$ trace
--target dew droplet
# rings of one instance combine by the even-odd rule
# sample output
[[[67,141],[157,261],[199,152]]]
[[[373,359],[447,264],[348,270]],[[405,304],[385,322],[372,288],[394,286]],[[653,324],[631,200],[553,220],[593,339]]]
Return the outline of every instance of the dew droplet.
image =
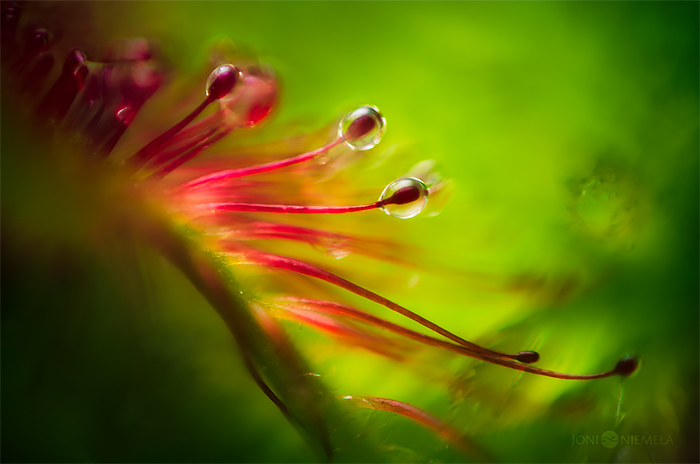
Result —
[[[121,107],[117,109],[115,115],[117,119],[127,126],[130,125],[134,118],[136,113],[132,107],[128,105]]]
[[[72,49],[69,53],[65,60],[63,65],[62,72],[66,74],[72,73],[75,75],[79,67],[84,64],[88,60],[84,52],[78,49]]]
[[[245,73],[253,79],[248,81],[249,87],[248,94],[249,106],[246,125],[251,128],[266,118],[270,114],[277,99],[277,86],[274,78],[274,74],[271,69],[253,65],[248,67]]]
[[[277,101],[277,82],[271,69],[253,66],[242,69],[240,74],[241,82],[227,97],[221,100],[221,106],[224,111],[224,116],[228,124],[234,126],[253,127],[268,117]]]
[[[380,142],[385,130],[386,121],[378,109],[372,106],[362,106],[352,111],[346,115],[340,123],[338,131],[338,136],[342,138],[346,145],[353,150],[368,150],[374,147]]]
[[[383,191],[378,202],[379,208],[387,214],[394,217],[402,219],[406,219],[414,217],[420,213],[425,207],[428,201],[429,194],[427,186],[420,180],[412,177],[404,177],[391,182]]]
[[[15,4],[3,9],[1,18],[2,32],[2,36],[3,40],[12,39],[17,29],[19,22],[20,15],[21,11]]]
[[[222,64],[213,71],[212,71],[207,80],[206,87],[206,93],[207,99],[211,101],[218,100],[227,100],[231,95],[232,91],[235,87],[240,77],[240,71],[234,66],[230,64]]]
[[[320,166],[321,165],[325,165],[328,163],[329,159],[327,152],[323,152],[318,155],[314,158]]]
[[[317,245],[320,249],[324,251],[328,256],[334,259],[339,260],[351,254],[351,251],[348,247],[347,240],[338,238],[328,237],[321,237]]]
[[[40,28],[42,29],[37,29],[32,33],[31,37],[26,45],[25,54],[33,56],[41,52],[46,50],[49,44],[49,34],[46,29]]]
[[[49,34],[47,30],[42,28],[43,29],[37,29],[27,34],[24,51],[14,65],[14,70],[16,71],[24,69],[34,58],[48,49],[49,45]]]

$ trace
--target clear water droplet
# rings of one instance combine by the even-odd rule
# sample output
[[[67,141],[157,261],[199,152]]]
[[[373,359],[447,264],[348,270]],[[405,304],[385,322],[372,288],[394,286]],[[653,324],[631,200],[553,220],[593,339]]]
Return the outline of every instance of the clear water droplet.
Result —
[[[344,258],[352,253],[347,247],[345,241],[341,240],[327,239],[324,243],[327,255],[337,260]]]
[[[338,134],[349,148],[362,151],[370,149],[374,147],[380,142],[385,130],[386,123],[385,119],[377,108],[372,106],[362,106],[348,113],[339,124]]]
[[[131,106],[127,105],[121,107],[116,111],[115,115],[117,119],[126,125],[130,125],[134,118],[136,113]]]
[[[404,219],[415,217],[424,209],[428,202],[429,192],[427,187],[420,179],[409,177],[404,177],[391,182],[383,191],[379,199],[381,204],[380,209],[389,215],[397,218]]]
[[[320,165],[324,165],[328,163],[329,159],[327,152],[323,152],[315,157],[315,159]]]
[[[331,237],[320,237],[318,242],[312,244],[313,248],[321,252],[334,259],[339,260],[351,254],[351,250],[347,247],[347,240]]]
[[[232,97],[232,92],[240,78],[240,72],[233,64],[222,64],[209,74],[206,85],[206,96],[210,101],[217,100],[221,100],[226,101]]]
[[[227,123],[234,127],[237,126],[252,127],[267,118],[271,112],[277,100],[278,92],[277,82],[271,69],[254,66],[242,69],[240,85],[236,85],[234,90],[220,101]]]

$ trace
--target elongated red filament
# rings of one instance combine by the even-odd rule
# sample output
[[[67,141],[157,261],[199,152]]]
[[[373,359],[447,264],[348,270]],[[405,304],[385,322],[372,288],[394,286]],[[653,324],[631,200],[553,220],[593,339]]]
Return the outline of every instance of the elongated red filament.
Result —
[[[488,349],[468,341],[402,306],[395,303],[388,299],[325,270],[295,259],[281,256],[257,252],[245,252],[246,258],[251,259],[253,263],[294,272],[320,279],[338,286],[388,308],[461,345],[468,348],[470,353],[476,354],[482,360],[484,355],[500,359],[505,357],[517,360],[518,354],[512,355]]]
[[[183,119],[150,142],[132,156],[130,163],[131,162],[134,169],[139,169],[151,158],[160,147],[184,128],[193,120],[213,101],[207,98],[197,107]]]
[[[616,375],[628,376],[635,372],[638,366],[636,358],[626,358],[618,362],[614,369],[603,373],[582,375],[561,373],[532,366],[513,361],[519,355],[511,355],[488,349],[472,344],[468,345],[456,344],[414,331],[364,312],[338,303],[300,298],[289,297],[280,299],[283,302],[288,301],[292,304],[300,304],[305,308],[329,314],[350,317],[401,335],[427,345],[443,348],[454,352],[491,363],[537,375],[570,380],[590,380],[608,377]]]
[[[221,65],[211,73],[207,84],[206,97],[204,101],[189,114],[179,122],[150,142],[135,154],[131,159],[133,169],[140,169],[157,151],[163,145],[188,125],[211,103],[224,97],[232,91],[237,85],[240,75],[240,71],[232,65]]]
[[[324,154],[334,147],[343,142],[341,138],[337,139],[326,145],[313,151],[302,154],[289,158],[264,164],[244,168],[225,170],[202,176],[186,183],[181,187],[184,189],[193,189],[214,183],[216,183],[231,179],[272,171],[307,161]]]
[[[354,326],[356,325],[344,321],[340,322],[335,318],[323,314],[319,311],[311,311],[306,308],[301,309],[286,307],[281,311],[274,311],[272,315],[276,318],[295,320],[304,324],[309,325],[328,333],[337,338],[344,340],[351,345],[364,347],[366,349],[398,361],[405,359],[405,353],[406,347],[401,345],[390,339],[371,334]]]
[[[365,211],[380,208],[384,206],[393,204],[400,205],[410,203],[420,198],[421,193],[418,187],[414,186],[408,186],[398,190],[388,198],[369,204],[349,206],[315,206],[293,205],[283,205],[248,203],[236,203],[228,202],[203,204],[197,208],[207,210],[215,214],[223,212],[258,212],[292,214],[339,214]]]
[[[446,440],[465,454],[479,457],[479,461],[484,462],[489,462],[493,460],[481,449],[470,441],[457,430],[453,428],[441,420],[410,404],[387,398],[368,396],[344,396],[343,399],[352,401],[357,407],[390,412],[402,415],[432,430],[445,440]]]
[[[213,203],[201,206],[204,209],[210,209],[213,213],[230,212],[260,212],[290,214],[337,214],[357,212],[375,209],[379,207],[376,203],[361,205],[332,207],[324,206],[281,205],[246,203]]]
[[[214,130],[212,135],[197,143],[190,147],[179,156],[169,162],[160,168],[149,177],[154,179],[160,179],[179,167],[186,162],[192,159],[204,150],[221,139],[230,132],[228,130],[219,130],[217,134]]]
[[[367,115],[363,115],[358,118],[350,124],[346,132],[346,139],[351,140],[355,140],[363,137],[373,130],[376,126],[376,122],[371,116]]]
[[[519,360],[518,358],[522,353],[510,354],[479,347],[481,350],[475,350],[467,346],[462,345],[458,345],[417,332],[351,307],[337,303],[317,300],[293,297],[280,298],[281,301],[288,301],[292,303],[301,305],[306,309],[334,315],[339,315],[359,320],[366,323],[376,326],[427,345],[443,348],[462,354],[480,359],[482,359],[481,354],[488,353],[494,354],[500,357]]]
[[[186,137],[190,135],[189,131],[182,131],[181,135],[185,141],[182,143],[173,142],[173,147],[168,149],[163,149],[149,159],[148,164],[153,167],[160,167],[168,162],[173,160],[185,153],[195,148],[208,139],[217,131],[217,127],[212,127],[204,128],[198,127],[198,133],[196,137]]]

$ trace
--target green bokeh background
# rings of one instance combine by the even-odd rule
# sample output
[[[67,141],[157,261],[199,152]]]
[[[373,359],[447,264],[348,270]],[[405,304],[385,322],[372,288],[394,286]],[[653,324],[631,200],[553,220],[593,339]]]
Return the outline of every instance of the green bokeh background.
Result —
[[[245,139],[243,145],[322,127],[358,104],[378,105],[387,118],[387,134],[373,157],[393,150],[394,156],[375,170],[372,157],[355,176],[358,189],[378,189],[421,159],[434,159],[455,190],[439,215],[400,223],[382,215],[378,227],[399,231],[402,239],[433,251],[417,285],[407,285],[414,273],[349,257],[336,265],[373,289],[383,271],[397,273],[396,282],[383,286],[386,295],[459,334],[509,350],[536,348],[542,353],[541,367],[576,373],[605,371],[626,354],[639,355],[644,365],[633,378],[581,383],[518,376],[501,368],[471,364],[446,366],[455,375],[474,368],[470,393],[457,403],[442,386],[360,350],[333,346],[324,338],[291,325],[289,329],[335,393],[392,396],[422,407],[469,433],[500,462],[698,462],[698,4],[693,2],[449,2],[140,2],[83,4],[93,10],[93,48],[116,37],[157,38],[179,86],[198,86],[206,72],[207,46],[222,34],[249,49],[278,72],[283,90],[275,119]],[[50,175],[21,160],[28,143],[3,106],[3,393],[3,461],[64,462],[303,462],[317,459],[302,439],[248,377],[224,325],[185,279],[152,251],[139,249],[127,257],[117,251],[96,256],[81,248],[77,222],[49,220],[41,195],[60,190]],[[365,456],[339,453],[345,460],[460,460],[430,434],[400,418],[361,412],[356,418],[381,446],[397,443],[395,449]],[[576,436],[598,436],[608,429],[622,435],[671,437],[673,445],[571,445]],[[53,199],[73,221],[82,214],[75,198]],[[520,291],[490,289],[494,283],[520,283]]]

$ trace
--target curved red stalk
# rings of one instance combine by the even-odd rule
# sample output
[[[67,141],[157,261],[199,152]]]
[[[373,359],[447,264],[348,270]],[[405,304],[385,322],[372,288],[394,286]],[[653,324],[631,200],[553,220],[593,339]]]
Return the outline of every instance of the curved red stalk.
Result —
[[[187,116],[146,145],[130,158],[129,162],[130,162],[134,169],[138,169],[144,165],[153,155],[156,151],[159,148],[196,118],[196,117],[213,101],[207,98],[201,103],[191,112]]]
[[[313,246],[321,247],[332,251],[335,246],[350,253],[357,253],[377,259],[413,268],[420,268],[414,262],[402,257],[402,246],[372,237],[360,237],[328,231],[308,228],[292,225],[270,222],[254,221],[249,223],[243,223],[238,226],[230,226],[223,230],[215,233],[220,236],[234,236],[236,240],[247,240],[280,239],[307,243]],[[395,253],[379,251],[379,249],[393,248]]]
[[[332,207],[326,206],[284,205],[227,202],[211,203],[198,205],[195,209],[207,211],[212,214],[216,214],[222,212],[260,212],[290,214],[335,214],[350,213],[382,208],[387,205],[398,204],[398,205],[407,204],[419,199],[421,192],[416,188],[411,186],[399,189],[393,193],[390,197],[381,199],[374,203],[361,205],[347,206],[336,206]]]
[[[301,261],[283,256],[263,253],[255,251],[250,252],[246,251],[243,255],[253,263],[294,272],[320,279],[345,289],[388,308],[461,345],[467,347],[475,353],[500,357],[503,353],[487,349],[466,340],[402,306],[395,303],[388,299],[325,270]]]
[[[341,138],[337,138],[336,140],[316,150],[285,159],[255,166],[221,171],[199,177],[182,185],[181,188],[189,190],[202,187],[208,184],[221,182],[230,179],[242,177],[275,170],[307,161],[325,153],[334,147],[344,142]]]
[[[397,361],[402,361],[405,357],[406,347],[399,347],[399,344],[395,341],[382,336],[372,334],[365,332],[346,322],[342,323],[335,318],[330,317],[323,315],[319,312],[288,306],[278,306],[273,312],[273,317],[295,320],[302,323],[311,325],[328,333],[338,338],[343,339],[354,345],[359,346]]]
[[[215,214],[225,212],[259,212],[289,214],[339,214],[365,211],[379,208],[377,203],[361,205],[332,207],[324,206],[284,205],[261,204],[251,203],[210,203],[198,206],[197,209],[201,209]]]
[[[169,147],[181,146],[194,142],[198,142],[204,139],[213,132],[226,124],[222,115],[221,111],[217,111],[203,118],[199,121],[191,124],[177,133],[154,153],[148,160],[149,164],[160,164],[164,161],[159,154]]]
[[[204,150],[221,139],[229,133],[231,129],[222,129],[217,133],[215,132],[209,137],[200,142],[193,147],[186,151],[181,155],[160,168],[148,177],[155,179],[160,179],[179,167],[186,162],[192,159]]]
[[[192,137],[188,140],[185,141],[178,144],[175,139],[171,140],[170,149],[163,147],[146,162],[146,165],[150,168],[158,167],[178,157],[184,153],[192,149],[200,144],[215,133],[217,129],[214,127],[210,127],[202,130],[199,137]]]
[[[392,399],[379,397],[367,396],[345,396],[340,399],[350,400],[359,407],[390,412],[402,415],[434,431],[441,437],[455,446],[463,453],[469,455],[478,455],[481,461],[491,461],[490,457],[473,443],[467,440],[467,438],[443,421],[412,405]]]
[[[463,353],[491,363],[534,374],[561,379],[582,380],[598,379],[615,375],[629,375],[635,371],[637,367],[636,360],[630,358],[620,361],[613,370],[598,374],[583,375],[565,374],[538,368],[502,357],[502,353],[485,348],[468,341],[450,332],[434,323],[398,304],[347,280],[320,268],[298,260],[282,256],[253,251],[247,251],[243,255],[251,263],[295,272],[326,281],[382,305],[469,349]]]
[[[457,353],[509,368],[526,372],[533,374],[561,379],[578,380],[589,380],[608,377],[615,375],[625,375],[616,368],[603,373],[582,375],[561,373],[535,367],[512,360],[516,355],[512,355],[482,348],[474,350],[467,346],[458,345],[417,332],[348,306],[337,303],[293,297],[287,297],[280,299],[312,306],[312,310],[317,310],[324,313],[341,315],[357,319],[393,332],[424,344],[446,349]],[[501,356],[495,355],[500,353]]]
[[[317,300],[295,297],[285,297],[277,300],[286,300],[301,304],[305,307],[309,307],[313,311],[350,317],[401,335],[427,345],[443,348],[450,350],[457,353],[480,359],[483,352],[473,350],[466,346],[462,345],[458,345],[423,334],[388,321],[354,308],[339,303]],[[515,355],[500,352],[493,350],[488,350],[493,353],[497,353],[500,357],[509,358],[515,357]]]

